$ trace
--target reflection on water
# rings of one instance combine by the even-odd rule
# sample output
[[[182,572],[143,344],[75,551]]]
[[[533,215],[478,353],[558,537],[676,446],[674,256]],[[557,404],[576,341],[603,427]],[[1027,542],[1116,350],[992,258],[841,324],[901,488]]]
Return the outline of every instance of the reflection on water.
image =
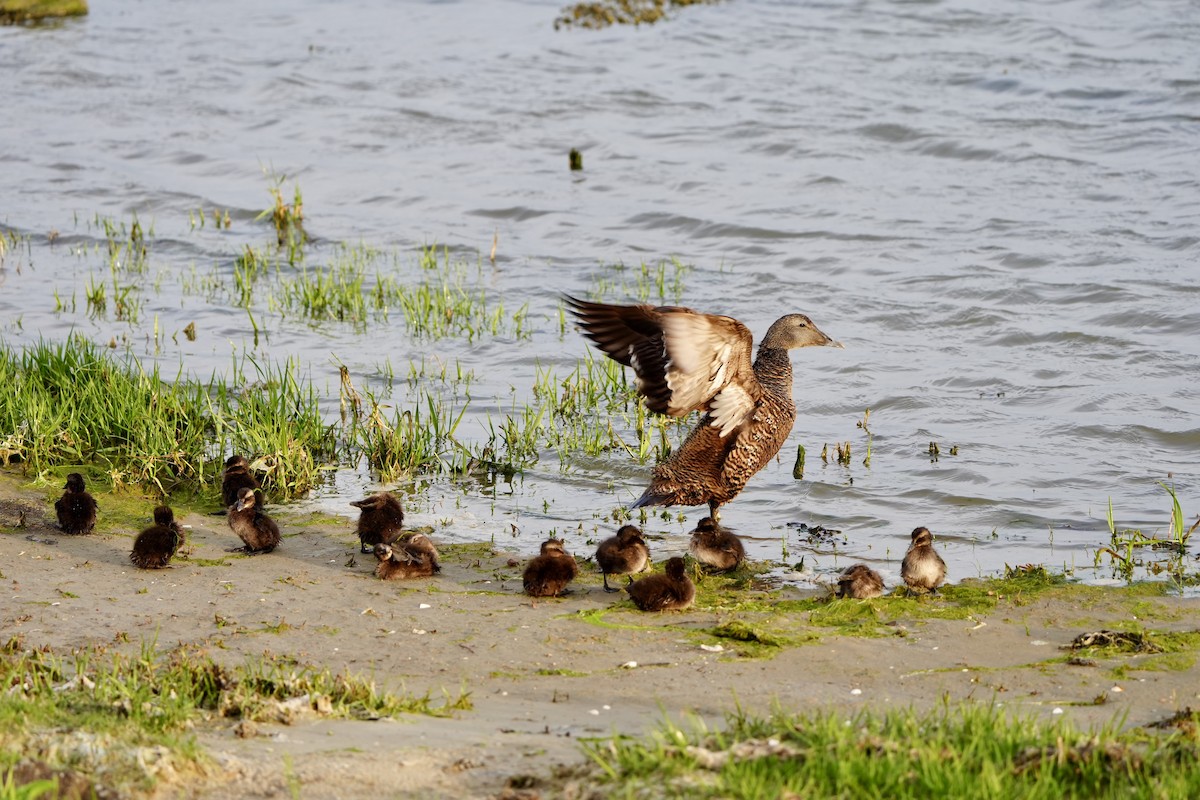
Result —
[[[1200,364],[1197,125],[1200,102],[1194,48],[1200,24],[1184,2],[1121,6],[1099,0],[1058,2],[815,4],[743,2],[693,8],[654,28],[554,31],[558,2],[359,3],[108,4],[57,28],[0,28],[0,70],[9,77],[0,129],[3,229],[12,233],[0,269],[0,335],[10,348],[76,333],[202,377],[228,368],[234,354],[301,359],[337,414],[339,364],[402,407],[426,387],[468,410],[458,432],[471,443],[531,399],[539,368],[571,371],[587,347],[560,319],[560,292],[636,298],[640,266],[678,262],[692,268],[670,289],[649,278],[643,294],[743,319],[759,337],[783,311],[804,311],[848,349],[793,354],[799,420],[778,461],[764,469],[723,513],[757,556],[804,567],[788,574],[802,582],[865,559],[893,585],[913,526],[933,529],[954,580],[1032,561],[1106,580],[1110,499],[1117,528],[1167,535],[1173,486],[1190,521],[1196,514],[1197,405],[1191,380]],[[567,462],[545,446],[537,463],[511,481],[423,484],[410,517],[449,539],[490,539],[529,552],[553,529],[581,554],[615,527],[608,515],[640,494],[649,472],[621,451]],[[281,287],[301,273],[363,257],[364,296],[377,285],[407,286],[453,266],[421,267],[420,249],[438,242],[463,269],[463,291],[504,312],[495,333],[417,333],[396,303],[319,315]],[[303,191],[305,229],[312,240],[298,261],[273,256],[274,233],[259,212],[271,204],[268,172]],[[346,513],[372,480],[364,469],[339,472],[306,502]],[[682,550],[701,508],[649,520],[656,557]],[[136,218],[147,248],[109,251],[106,224],[128,234]],[[433,363],[471,372],[469,386],[429,381]],[[843,531],[837,542],[807,542],[789,522]],[[836,442],[852,443],[848,465],[816,455]],[[791,477],[798,444],[809,453],[804,481]],[[870,408],[870,465],[859,421]],[[568,170],[569,149],[582,151],[585,170]],[[277,263],[247,279],[257,255]]]

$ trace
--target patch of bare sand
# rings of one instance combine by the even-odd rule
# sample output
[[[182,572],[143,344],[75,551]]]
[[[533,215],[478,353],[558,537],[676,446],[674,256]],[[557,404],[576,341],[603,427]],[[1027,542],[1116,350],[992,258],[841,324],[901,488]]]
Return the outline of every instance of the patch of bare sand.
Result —
[[[579,613],[611,608],[623,595],[606,594],[586,567],[572,596],[539,602],[521,595],[520,566],[483,546],[449,549],[441,576],[416,582],[383,582],[372,577],[373,557],[359,554],[351,524],[318,523],[274,509],[286,537],[277,552],[252,558],[225,553],[237,540],[219,516],[182,515],[189,529],[186,556],[168,571],[139,571],[127,559],[135,531],[105,528],[86,538],[61,535],[51,527],[47,493],[28,490],[7,474],[0,477],[0,642],[18,634],[27,645],[60,649],[99,643],[131,649],[153,639],[161,649],[194,644],[227,664],[268,652],[291,655],[306,664],[373,675],[384,686],[420,693],[469,692],[475,708],[444,719],[412,715],[398,721],[303,720],[292,725],[260,725],[250,738],[239,738],[232,720],[205,726],[197,735],[217,766],[202,783],[162,787],[162,795],[206,798],[286,797],[297,784],[306,798],[489,797],[532,776],[544,781],[556,768],[583,765],[579,738],[648,731],[666,715],[677,720],[691,714],[715,724],[737,706],[750,711],[918,707],[965,701],[998,702],[1018,713],[1068,717],[1084,727],[1123,718],[1128,725],[1148,723],[1200,702],[1200,670],[1192,663],[1169,670],[1114,672],[1117,660],[1075,666],[1056,659],[1075,635],[1128,618],[1129,604],[1046,599],[1022,606],[1003,604],[988,617],[961,621],[895,619],[892,636],[858,639],[813,626],[814,641],[761,661],[737,657],[735,641],[720,653],[702,649],[689,631],[729,621],[721,610],[643,616],[626,603],[595,625]],[[1200,629],[1200,601],[1153,597],[1138,604],[1149,626],[1175,631]],[[1137,667],[1136,656],[1118,662]]]

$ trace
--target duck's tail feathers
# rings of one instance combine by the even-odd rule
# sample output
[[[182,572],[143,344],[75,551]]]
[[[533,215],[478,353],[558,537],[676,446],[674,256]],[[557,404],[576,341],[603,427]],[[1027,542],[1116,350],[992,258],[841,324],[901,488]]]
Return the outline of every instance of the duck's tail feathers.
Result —
[[[630,505],[630,509],[659,505],[669,505],[673,502],[671,495],[658,493],[652,485],[643,494],[640,498]]]

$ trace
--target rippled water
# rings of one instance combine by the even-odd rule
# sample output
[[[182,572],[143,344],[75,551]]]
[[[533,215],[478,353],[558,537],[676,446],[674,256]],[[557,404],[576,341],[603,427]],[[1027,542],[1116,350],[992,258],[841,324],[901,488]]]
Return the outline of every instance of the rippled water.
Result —
[[[358,376],[375,374],[381,360],[459,359],[477,374],[463,435],[486,439],[485,422],[530,393],[537,363],[568,367],[585,351],[581,336],[559,336],[558,292],[585,293],[618,262],[631,266],[673,257],[695,268],[684,278],[683,304],[742,318],[759,336],[780,313],[802,310],[847,348],[794,352],[799,420],[779,462],[762,471],[722,514],[760,557],[805,563],[801,582],[864,558],[894,583],[910,529],[923,524],[934,530],[955,580],[1033,561],[1104,581],[1092,557],[1110,539],[1105,516],[1110,498],[1118,524],[1163,534],[1171,506],[1160,481],[1176,488],[1190,523],[1197,514],[1200,160],[1200,21],[1191,2],[1009,2],[773,3],[742,0],[686,10],[649,29],[553,30],[558,2],[311,2],[102,3],[86,19],[41,28],[0,28],[0,69],[6,89],[0,121],[0,226],[30,241],[9,251],[0,270],[0,335],[10,347],[78,332],[201,375],[229,366],[231,352],[300,357],[336,404],[338,358]],[[245,245],[262,246],[273,236],[256,215],[269,204],[264,167],[302,187],[314,253],[343,241],[393,252],[402,272],[420,245],[437,241],[475,264],[492,300],[530,309],[531,338],[414,340],[395,318],[363,333],[344,323],[314,324],[255,305],[265,338],[256,345],[244,311],[184,288],[188,274],[228,276]],[[438,481],[413,501],[413,521],[444,524],[444,539],[491,538],[527,551],[554,528],[582,555],[608,512],[638,496],[649,472],[620,454],[563,471],[551,451],[523,479],[495,494]],[[108,276],[97,218],[128,222],[135,215],[154,229],[139,322],[89,317],[82,301],[88,282]],[[365,472],[342,471],[310,501],[342,511],[371,484]],[[683,547],[690,524],[654,520],[658,557]],[[856,452],[850,468],[820,464],[821,444],[851,440]],[[230,230],[192,229],[190,212],[229,208]],[[837,545],[811,544],[787,522],[841,529]],[[796,444],[809,450],[805,481],[791,478]],[[873,442],[869,468],[859,421],[869,407]],[[569,148],[583,152],[584,172],[567,171]],[[155,318],[167,335],[157,352],[148,342]],[[55,296],[77,298],[75,312],[56,311]],[[194,320],[197,342],[170,336]]]

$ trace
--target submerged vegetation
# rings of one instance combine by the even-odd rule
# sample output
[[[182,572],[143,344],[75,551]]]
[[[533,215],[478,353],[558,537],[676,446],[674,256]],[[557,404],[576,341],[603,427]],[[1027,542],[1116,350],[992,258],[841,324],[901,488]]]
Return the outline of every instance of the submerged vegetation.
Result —
[[[595,2],[579,2],[564,8],[554,23],[555,29],[572,26],[591,29],[604,28],[613,25],[631,25],[652,24],[666,18],[669,11],[684,7],[701,4],[711,4],[717,0],[600,0]]]
[[[907,709],[845,712],[829,711],[797,715],[780,711],[764,719],[738,712],[729,716],[721,731],[697,721],[687,728],[667,720],[647,738],[620,737],[590,741],[585,747],[614,797],[668,796],[692,798],[725,797],[752,798],[865,796],[901,798],[965,797],[1079,798],[1191,796],[1200,781],[1200,746],[1193,735],[1164,735],[1109,726],[1093,731],[1083,731],[1064,721],[1048,724],[1026,718],[1013,718],[995,704],[966,704],[923,712]]]

